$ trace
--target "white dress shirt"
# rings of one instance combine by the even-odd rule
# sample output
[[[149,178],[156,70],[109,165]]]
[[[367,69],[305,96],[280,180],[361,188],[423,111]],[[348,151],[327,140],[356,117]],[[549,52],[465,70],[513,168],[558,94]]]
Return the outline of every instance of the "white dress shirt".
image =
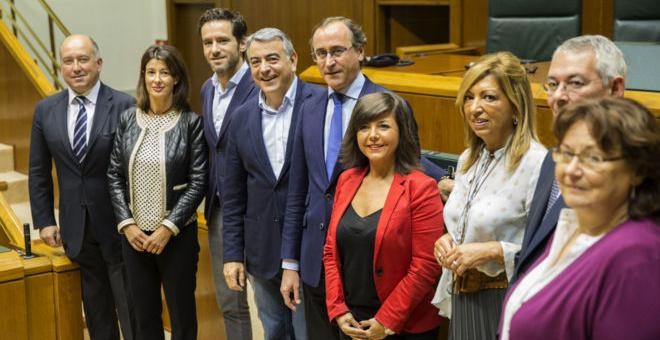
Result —
[[[354,108],[361,92],[366,79],[362,73],[360,72],[354,81],[350,85],[345,93],[342,93],[344,97],[342,103],[342,137],[343,137],[347,129]],[[326,110],[324,130],[324,159],[327,159],[327,150],[329,134],[332,116],[334,111],[334,103],[331,98],[328,102]],[[328,87],[328,99],[335,91]]]
[[[262,129],[264,142],[271,166],[275,177],[279,178],[280,173],[285,161],[286,149],[293,111],[297,87],[297,76],[293,80],[279,108],[272,108],[268,105],[262,92],[259,95],[259,105],[262,115]]]
[[[79,103],[75,98],[78,96],[85,96],[84,106],[86,110],[87,117],[86,132],[86,144],[88,144],[91,130],[92,130],[96,105],[100,88],[100,79],[87,93],[79,95],[69,88],[68,91],[69,96],[68,99],[67,124],[67,130],[70,143],[73,148],[73,144],[75,125],[79,109]]]
[[[215,73],[211,79],[215,90],[214,93],[212,106],[213,120],[216,133],[218,136],[229,105],[232,99],[236,89],[240,81],[248,69],[247,63],[243,62],[243,63],[227,83],[226,87],[223,89],[221,84],[218,79]]]

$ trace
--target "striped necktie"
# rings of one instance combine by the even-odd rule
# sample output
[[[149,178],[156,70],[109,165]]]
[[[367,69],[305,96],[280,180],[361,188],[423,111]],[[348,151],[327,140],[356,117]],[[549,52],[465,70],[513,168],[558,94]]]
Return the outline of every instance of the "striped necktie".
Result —
[[[79,109],[75,123],[74,132],[73,145],[73,149],[74,155],[81,165],[86,155],[87,147],[87,114],[86,109],[84,105],[86,98],[83,96],[77,96],[75,99],[79,105]]]
[[[551,210],[553,206],[556,202],[560,195],[560,191],[556,179],[554,179],[552,184],[550,196],[548,202],[544,216],[544,218],[546,217]]]
[[[334,104],[334,108],[328,135],[328,142],[326,156],[326,170],[328,179],[331,180],[333,172],[340,150],[342,139],[342,104],[343,94],[336,92],[330,94]]]

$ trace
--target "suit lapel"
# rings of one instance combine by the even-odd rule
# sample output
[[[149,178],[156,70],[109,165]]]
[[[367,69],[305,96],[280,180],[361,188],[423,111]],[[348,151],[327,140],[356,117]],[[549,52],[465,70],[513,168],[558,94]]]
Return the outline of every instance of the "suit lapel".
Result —
[[[53,114],[55,115],[55,120],[57,128],[60,134],[60,138],[64,148],[71,159],[78,165],[78,162],[74,155],[68,133],[68,120],[67,122],[69,105],[68,102],[68,90],[65,90],[59,93],[61,93],[60,97],[56,103]]]
[[[216,146],[219,139],[218,135],[215,129],[213,113],[213,98],[215,94],[213,85],[212,80],[207,80],[206,85],[202,88],[203,108],[202,107],[203,113],[205,129],[205,134],[208,134],[214,142]]]
[[[278,182],[287,175],[291,160],[291,154],[293,147],[293,143],[296,126],[299,120],[299,116],[301,115],[306,104],[307,99],[313,94],[308,90],[303,81],[299,79],[298,81],[292,114],[285,153],[285,161],[281,170],[280,175],[276,182]]]
[[[218,143],[223,139],[226,133],[228,127],[233,115],[234,111],[241,105],[242,105],[254,90],[254,84],[250,74],[249,69],[241,79],[238,84],[235,91],[229,104],[218,135],[217,140]]]
[[[392,214],[396,209],[400,199],[405,190],[404,185],[406,178],[398,173],[395,173],[395,175],[385,202],[377,227],[374,248],[374,255],[373,260],[378,258],[383,238],[388,229]]]
[[[301,126],[301,133],[305,134],[311,138],[305,139],[305,143],[309,143],[310,145],[309,149],[312,150],[312,160],[314,168],[319,169],[319,171],[311,171],[312,174],[316,174],[324,179],[320,183],[326,183],[326,186],[329,186],[329,181],[326,174],[324,142],[324,130],[327,106],[328,104],[328,99],[327,95],[325,99],[319,103],[311,103],[318,105],[311,110],[307,110],[308,115],[302,119],[309,122],[308,126]],[[306,131],[307,127],[310,130]]]
[[[263,136],[263,132],[261,118],[262,113],[260,107],[256,106],[249,112],[250,116],[247,121],[248,127],[248,136],[254,136],[254,140],[249,143],[252,147],[256,156],[257,161],[262,167],[268,175],[268,177],[272,183],[276,183],[276,179],[267,153]]]
[[[337,197],[335,206],[333,207],[334,215],[339,216],[343,216],[348,207],[355,195],[368,171],[368,167],[364,167],[366,168],[361,169],[348,178],[342,187],[343,189],[341,197]]]
[[[88,153],[91,149],[98,136],[107,122],[109,118],[110,113],[112,106],[112,94],[109,90],[105,85],[101,84],[98,96],[93,120],[87,147]]]
[[[529,214],[528,225],[539,226],[542,224],[550,194],[553,180],[554,180],[554,163],[551,158],[549,152],[543,162],[539,179],[532,201],[533,202],[532,209]],[[530,239],[528,241],[531,245],[531,241],[540,230],[536,230],[535,235],[529,235]]]

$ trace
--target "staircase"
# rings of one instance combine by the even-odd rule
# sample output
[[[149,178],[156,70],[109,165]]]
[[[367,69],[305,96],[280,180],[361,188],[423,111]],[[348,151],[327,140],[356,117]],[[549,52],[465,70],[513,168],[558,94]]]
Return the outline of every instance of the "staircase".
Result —
[[[21,223],[29,223],[32,227],[32,222],[28,191],[28,176],[14,170],[14,152],[13,147],[5,144],[0,144],[0,182],[5,182],[7,186],[6,190],[2,191],[4,197],[11,207]],[[32,230],[32,239],[38,239],[39,235],[38,230]]]

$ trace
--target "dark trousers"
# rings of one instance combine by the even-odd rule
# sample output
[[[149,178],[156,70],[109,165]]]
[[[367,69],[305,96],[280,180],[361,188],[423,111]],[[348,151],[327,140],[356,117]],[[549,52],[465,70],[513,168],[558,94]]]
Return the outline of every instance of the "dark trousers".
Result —
[[[305,319],[307,326],[307,334],[309,339],[320,340],[338,340],[340,331],[338,327],[330,322],[327,312],[325,286],[324,276],[322,274],[317,288],[303,283],[303,301],[305,309]]]
[[[121,324],[121,331],[125,340],[134,340],[134,310],[129,303],[132,299],[128,285],[126,272],[121,253],[121,243],[118,239],[116,244],[102,247],[97,240],[91,228],[87,227],[84,232],[82,247],[78,255],[71,259],[80,266],[82,297],[86,323],[91,340],[120,340],[118,318]],[[92,225],[88,219],[86,226]]]
[[[143,340],[164,340],[163,323],[161,317],[162,310],[161,295],[161,283],[164,293],[169,312],[172,329],[172,340],[184,340],[197,339],[197,325],[195,299],[196,276],[199,253],[196,222],[182,228],[178,236],[172,236],[160,255],[156,255],[145,252],[139,252],[133,249],[124,236],[122,246],[130,286],[134,296],[134,304],[136,312],[136,339]]]

